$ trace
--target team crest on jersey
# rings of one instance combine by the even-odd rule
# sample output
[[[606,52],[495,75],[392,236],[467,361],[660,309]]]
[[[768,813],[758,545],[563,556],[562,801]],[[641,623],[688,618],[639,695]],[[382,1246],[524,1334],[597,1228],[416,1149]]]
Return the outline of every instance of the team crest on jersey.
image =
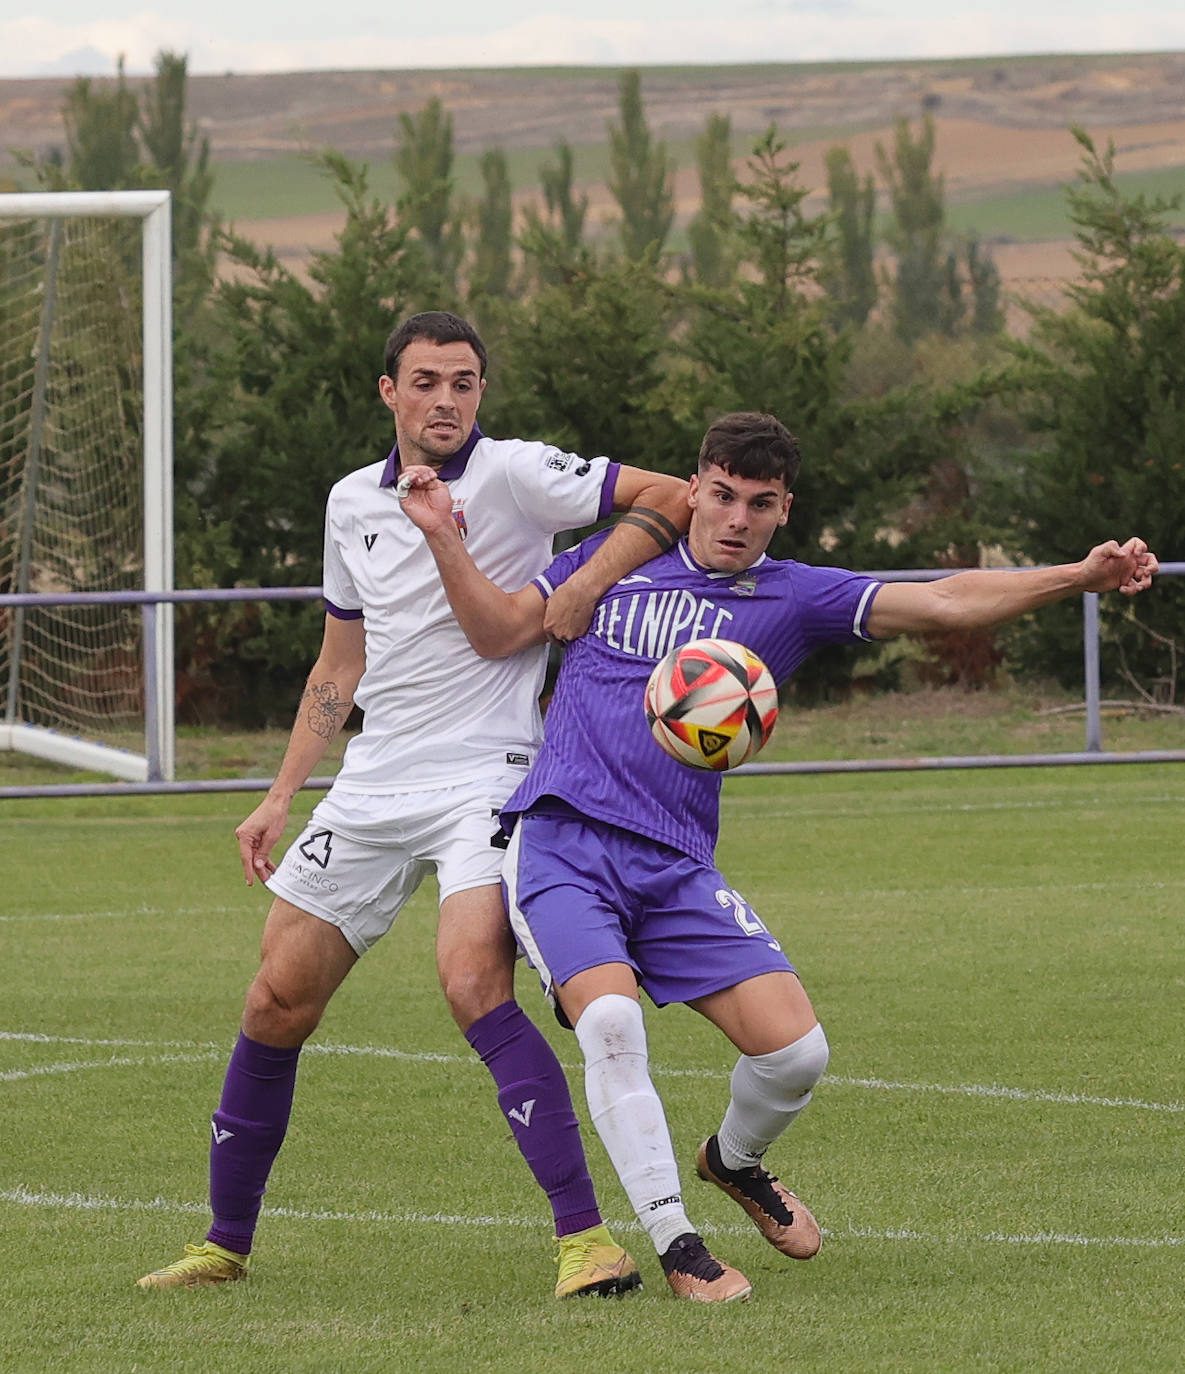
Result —
[[[553,453],[547,458],[545,466],[551,470],[562,472],[567,471],[572,464],[574,455],[562,453],[557,451]]]
[[[756,579],[751,576],[740,576],[734,579],[733,586],[738,595],[745,596],[751,596],[755,593],[756,587]]]
[[[464,500],[454,500],[452,504],[452,514],[457,526],[463,541],[467,536],[467,524],[464,511]]]

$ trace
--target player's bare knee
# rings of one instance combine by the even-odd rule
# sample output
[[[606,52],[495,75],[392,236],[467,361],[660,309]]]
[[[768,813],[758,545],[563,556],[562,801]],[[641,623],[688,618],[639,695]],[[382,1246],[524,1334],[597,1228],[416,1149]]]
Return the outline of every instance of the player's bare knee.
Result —
[[[476,980],[461,980],[444,985],[444,993],[451,1013],[458,1026],[464,1031],[496,1008],[513,999],[513,988],[494,985]]]
[[[323,1009],[319,1004],[287,994],[275,986],[261,970],[248,990],[243,1017],[243,1030],[248,1037],[264,1044],[279,1046],[294,1046],[303,1043],[317,1027]]]
[[[508,942],[477,940],[471,938],[437,943],[437,968],[440,985],[454,1017],[463,1028],[513,997],[514,963],[513,946]]]
[[[513,998],[513,975],[507,970],[487,964],[473,965],[455,962],[449,966],[439,969],[440,983],[451,1013],[462,1030],[467,1030],[474,1022]]]

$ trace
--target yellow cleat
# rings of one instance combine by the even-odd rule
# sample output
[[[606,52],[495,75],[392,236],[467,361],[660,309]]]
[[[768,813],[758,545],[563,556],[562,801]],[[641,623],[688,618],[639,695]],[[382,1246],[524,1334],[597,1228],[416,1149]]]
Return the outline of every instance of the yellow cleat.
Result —
[[[615,1243],[606,1226],[602,1224],[557,1239],[559,1272],[555,1292],[557,1298],[619,1295],[641,1287],[641,1277],[637,1264],[627,1252]]]
[[[248,1257],[231,1251],[208,1241],[200,1245],[186,1244],[184,1258],[137,1280],[137,1286],[143,1289],[192,1288],[246,1279],[248,1269]]]

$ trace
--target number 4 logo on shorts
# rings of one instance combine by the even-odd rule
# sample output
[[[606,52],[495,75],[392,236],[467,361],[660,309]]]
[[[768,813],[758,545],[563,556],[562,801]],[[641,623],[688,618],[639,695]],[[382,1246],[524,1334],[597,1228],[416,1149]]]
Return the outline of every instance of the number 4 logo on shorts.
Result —
[[[734,917],[742,932],[748,936],[766,936],[771,948],[780,949],[780,945],[770,934],[767,928],[740,893],[734,889],[718,889],[715,895],[717,902],[726,909],[731,908]]]
[[[332,832],[326,829],[313,832],[299,845],[299,852],[308,860],[314,863],[323,870],[327,868],[332,852],[331,846]]]

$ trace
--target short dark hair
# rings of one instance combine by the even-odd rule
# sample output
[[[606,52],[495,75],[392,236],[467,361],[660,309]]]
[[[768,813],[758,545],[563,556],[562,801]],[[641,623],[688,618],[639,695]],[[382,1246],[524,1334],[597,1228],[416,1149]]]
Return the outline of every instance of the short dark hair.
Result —
[[[415,340],[426,339],[437,344],[466,343],[472,347],[479,360],[479,376],[484,379],[488,360],[486,348],[475,328],[467,321],[448,311],[426,311],[414,315],[403,321],[389,336],[386,342],[384,357],[384,372],[393,380],[397,379],[400,356],[405,348]]]
[[[700,474],[715,465],[735,476],[752,480],[782,479],[788,492],[792,490],[800,469],[801,455],[797,440],[777,418],[769,414],[750,412],[738,412],[723,415],[708,428],[701,445],[698,466]]]

